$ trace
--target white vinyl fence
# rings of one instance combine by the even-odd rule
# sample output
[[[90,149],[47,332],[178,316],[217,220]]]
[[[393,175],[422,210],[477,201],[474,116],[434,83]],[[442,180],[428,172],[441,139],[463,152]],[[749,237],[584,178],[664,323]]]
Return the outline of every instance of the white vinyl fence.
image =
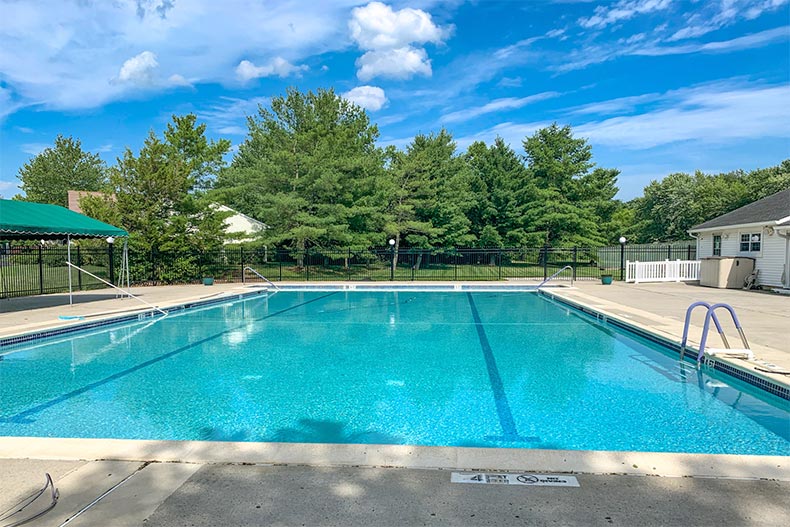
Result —
[[[640,283],[641,282],[667,282],[694,281],[699,280],[700,261],[696,260],[665,260],[652,262],[626,261],[626,282]]]

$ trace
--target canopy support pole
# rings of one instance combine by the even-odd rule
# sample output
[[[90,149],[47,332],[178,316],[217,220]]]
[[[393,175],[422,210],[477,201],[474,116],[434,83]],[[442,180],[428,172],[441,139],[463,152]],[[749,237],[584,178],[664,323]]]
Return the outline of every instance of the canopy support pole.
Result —
[[[130,289],[130,274],[128,254],[128,238],[124,238],[123,253],[122,259],[125,265],[126,285],[126,289]],[[123,275],[122,278],[123,281]]]
[[[70,306],[73,305],[72,277],[71,256],[71,244],[70,235],[67,235],[67,248],[68,270],[69,296],[69,302]]]

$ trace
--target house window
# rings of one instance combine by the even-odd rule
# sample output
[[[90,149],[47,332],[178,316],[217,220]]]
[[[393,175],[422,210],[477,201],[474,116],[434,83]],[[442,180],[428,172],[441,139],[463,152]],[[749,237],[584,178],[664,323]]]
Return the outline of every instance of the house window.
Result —
[[[740,236],[740,252],[761,252],[761,233],[742,233]]]
[[[721,243],[722,239],[721,235],[714,235],[713,238],[713,250],[712,254],[715,256],[721,256]]]

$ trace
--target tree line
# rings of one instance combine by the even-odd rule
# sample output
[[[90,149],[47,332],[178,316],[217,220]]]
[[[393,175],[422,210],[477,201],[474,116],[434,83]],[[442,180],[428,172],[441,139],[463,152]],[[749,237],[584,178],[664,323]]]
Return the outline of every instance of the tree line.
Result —
[[[615,243],[621,235],[636,243],[685,239],[687,228],[790,186],[790,158],[774,168],[716,174],[672,174],[645,187],[644,195],[627,202],[616,200],[618,169],[596,167],[588,140],[574,136],[570,126],[550,125],[525,138],[517,151],[497,137],[491,145],[478,140],[460,152],[449,130],[417,135],[405,148],[379,147],[379,130],[363,109],[328,90],[304,93],[291,88],[247,119],[248,135],[229,159],[231,141],[207,139],[206,128],[195,115],[173,116],[160,137],[152,130],[137,153],[127,148],[110,168],[97,155],[83,150],[79,140],[59,135],[54,144],[18,169],[25,200],[66,205],[66,190],[102,191],[102,195],[84,197],[80,203],[88,215],[129,230],[131,246],[144,250],[204,250],[220,246],[227,235],[223,230],[224,214],[212,204],[221,203],[267,224],[258,241],[265,245],[293,249],[378,246],[394,239],[396,248],[535,246],[599,246]]]

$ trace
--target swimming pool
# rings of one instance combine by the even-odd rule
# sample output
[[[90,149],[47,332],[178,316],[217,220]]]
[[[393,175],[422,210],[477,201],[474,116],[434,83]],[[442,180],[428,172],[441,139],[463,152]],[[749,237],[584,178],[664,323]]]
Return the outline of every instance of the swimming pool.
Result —
[[[0,435],[9,436],[387,444],[784,455],[790,454],[788,402],[717,373],[681,363],[667,350],[533,293],[486,291],[326,291],[298,290],[258,296],[178,312],[165,317],[118,324],[5,348],[0,363]]]

